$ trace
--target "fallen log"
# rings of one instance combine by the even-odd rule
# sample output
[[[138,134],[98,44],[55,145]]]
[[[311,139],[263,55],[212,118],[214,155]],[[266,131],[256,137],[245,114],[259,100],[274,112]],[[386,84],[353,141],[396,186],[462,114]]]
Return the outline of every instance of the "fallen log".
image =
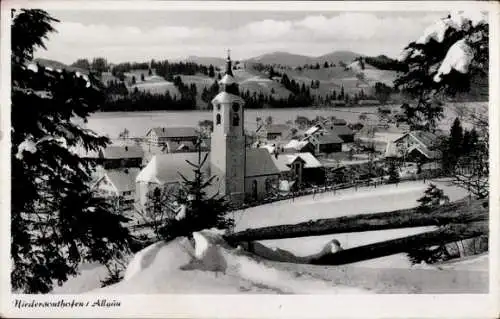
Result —
[[[410,251],[411,249],[444,244],[488,234],[488,222],[476,222],[467,225],[461,224],[457,225],[455,224],[444,227],[435,231],[420,234],[357,247],[340,251],[334,254],[328,254],[318,257],[313,257],[308,259],[308,263],[316,265],[340,265],[377,258]]]
[[[225,238],[229,243],[245,242],[261,240],[293,238],[343,233],[360,232],[414,227],[431,226],[440,226],[450,224],[465,224],[473,222],[488,220],[487,200],[478,200],[472,201],[464,200],[444,205],[443,205],[431,211],[422,211],[417,208],[407,209],[381,213],[365,214],[335,218],[323,219],[295,224],[290,224],[250,229],[226,235]]]

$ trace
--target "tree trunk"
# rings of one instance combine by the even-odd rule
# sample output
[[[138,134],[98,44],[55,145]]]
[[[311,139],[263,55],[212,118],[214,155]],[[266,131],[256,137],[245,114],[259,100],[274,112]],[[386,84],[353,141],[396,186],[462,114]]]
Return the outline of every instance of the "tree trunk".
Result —
[[[295,224],[273,226],[247,230],[226,235],[226,240],[231,243],[235,243],[243,241],[249,241],[317,236],[331,234],[372,231],[401,228],[429,226],[437,226],[455,223],[456,224],[463,224],[478,221],[488,221],[488,209],[482,206],[485,200],[476,200],[469,203],[468,201],[461,201],[443,205],[430,212],[424,212],[416,208],[400,210],[390,212],[358,215],[327,219],[323,219]]]

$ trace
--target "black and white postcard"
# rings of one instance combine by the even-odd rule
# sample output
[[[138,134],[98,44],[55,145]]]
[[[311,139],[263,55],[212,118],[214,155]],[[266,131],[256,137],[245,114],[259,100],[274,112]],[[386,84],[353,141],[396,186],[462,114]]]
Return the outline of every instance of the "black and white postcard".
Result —
[[[497,2],[403,2],[89,1],[7,1],[2,3],[1,142],[2,266],[0,315],[10,317],[310,318],[359,317],[493,318],[498,316],[498,213],[499,7]]]

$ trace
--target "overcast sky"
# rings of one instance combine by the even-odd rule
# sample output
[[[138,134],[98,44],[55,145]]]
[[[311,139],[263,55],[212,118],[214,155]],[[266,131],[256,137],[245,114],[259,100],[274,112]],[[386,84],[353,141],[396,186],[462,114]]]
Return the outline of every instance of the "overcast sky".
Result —
[[[337,50],[350,50],[358,53],[370,55],[385,54],[396,58],[405,45],[417,39],[428,25],[445,16],[445,12],[322,12],[218,11],[78,11],[49,10],[50,14],[61,21],[55,25],[58,33],[50,35],[46,51],[39,51],[35,56],[57,60],[66,63],[72,63],[78,58],[106,57],[110,62],[137,61],[147,61],[151,59],[175,59],[187,57],[191,55],[217,57],[224,57],[226,50],[230,48],[234,59],[243,59],[276,51],[282,51],[313,56],[317,56]]]

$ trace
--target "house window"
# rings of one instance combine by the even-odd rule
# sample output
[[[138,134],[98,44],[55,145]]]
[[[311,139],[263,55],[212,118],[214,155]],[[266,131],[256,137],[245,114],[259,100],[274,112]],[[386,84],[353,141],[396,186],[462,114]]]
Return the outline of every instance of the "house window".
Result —
[[[218,114],[216,116],[216,125],[220,125],[221,123],[221,116],[222,115]]]
[[[219,112],[221,108],[221,107],[219,103],[216,104],[216,108]]]
[[[232,108],[234,112],[238,112],[240,107],[238,103],[233,103]]]
[[[233,126],[239,126],[240,119],[238,114],[236,113],[234,113],[233,116]]]
[[[133,194],[132,193],[132,191],[124,191],[123,194],[125,196]]]

